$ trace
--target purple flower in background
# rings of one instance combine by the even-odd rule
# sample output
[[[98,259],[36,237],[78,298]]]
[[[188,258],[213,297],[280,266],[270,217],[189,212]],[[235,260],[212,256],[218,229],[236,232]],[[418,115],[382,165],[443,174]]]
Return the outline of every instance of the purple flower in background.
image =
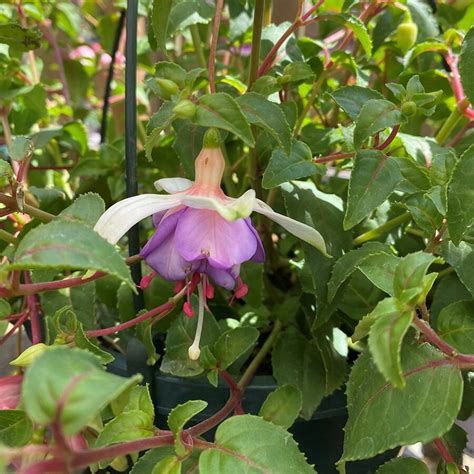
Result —
[[[255,192],[251,189],[237,199],[226,196],[220,186],[225,167],[225,161],[220,148],[218,130],[210,129],[205,134],[203,147],[195,162],[195,182],[182,178],[169,178],[158,180],[155,184],[158,190],[166,190],[170,195],[145,194],[120,201],[106,211],[97,222],[95,230],[114,245],[133,225],[151,214],[156,230],[141,252],[147,264],[157,273],[167,280],[177,281],[177,291],[185,287],[188,297],[183,309],[188,316],[194,316],[189,297],[197,287],[199,298],[198,324],[195,339],[189,350],[190,359],[196,360],[199,356],[199,346],[206,300],[213,297],[212,282],[234,292],[235,297],[242,298],[247,292],[248,288],[240,278],[240,265],[247,261],[264,262],[265,254],[261,241],[249,217],[252,211],[265,215],[298,237],[326,253],[324,239],[314,228],[275,212],[265,203],[255,198]]]

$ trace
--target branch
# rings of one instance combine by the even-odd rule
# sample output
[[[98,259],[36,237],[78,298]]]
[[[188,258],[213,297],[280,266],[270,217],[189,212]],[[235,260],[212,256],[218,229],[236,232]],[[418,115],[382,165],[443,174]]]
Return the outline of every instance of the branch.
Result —
[[[215,66],[218,37],[219,30],[221,18],[224,2],[224,0],[217,0],[215,14],[213,24],[213,29],[210,48],[208,68],[209,72],[209,84],[211,93],[216,93],[215,84]]]
[[[447,343],[442,339],[438,335],[428,324],[419,318],[415,317],[413,322],[416,327],[423,333],[427,340],[437,347],[440,350],[451,358],[458,362],[463,363],[474,366],[474,355],[470,355],[466,354],[458,353],[456,349]]]

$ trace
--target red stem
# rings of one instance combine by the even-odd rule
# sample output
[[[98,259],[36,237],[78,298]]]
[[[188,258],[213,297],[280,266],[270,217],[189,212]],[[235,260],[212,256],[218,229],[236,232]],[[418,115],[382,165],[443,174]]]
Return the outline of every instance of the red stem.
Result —
[[[225,419],[241,402],[243,395],[243,391],[237,385],[230,374],[224,371],[219,373],[229,386],[231,391],[231,395],[227,402],[221,409],[209,418],[191,427],[186,431],[192,436],[199,436],[213,428]]]
[[[53,50],[56,61],[58,68],[58,72],[63,91],[62,91],[67,104],[70,104],[71,100],[67,81],[64,67],[64,63],[61,51],[59,47],[57,42],[56,37],[50,30],[51,26],[51,20],[46,20],[43,24],[42,32],[45,38],[49,43]]]
[[[31,328],[32,336],[32,344],[37,344],[42,342],[41,331],[40,318],[38,310],[38,304],[37,298],[35,294],[30,294],[26,296],[27,301],[27,305],[30,317]],[[31,278],[29,272],[25,272],[24,278],[26,283],[31,285]]]
[[[433,441],[436,447],[441,455],[443,459],[446,463],[455,463],[455,461],[453,457],[447,449],[443,442],[440,438],[435,438]]]
[[[474,110],[470,107],[465,107],[461,105],[464,101],[465,97],[458,68],[458,58],[453,53],[451,48],[449,47],[447,52],[443,55],[446,61],[451,70],[451,76],[450,81],[458,106],[466,117],[470,119],[474,119]]]
[[[171,310],[175,308],[176,303],[173,301],[164,304],[149,311],[137,317],[118,325],[106,328],[94,330],[87,331],[86,334],[89,337],[99,337],[112,334],[132,327],[146,320],[157,316],[155,322],[160,320],[171,312]]]
[[[392,143],[396,136],[400,128],[400,125],[396,125],[392,130],[391,132],[385,141],[381,144],[376,146],[375,149],[379,150],[383,150],[385,149]]]
[[[330,162],[347,158],[355,156],[355,152],[339,152],[341,153],[336,153],[326,156],[318,158],[312,160],[316,163],[323,163]]]
[[[27,311],[22,317],[18,319],[11,329],[0,339],[0,346],[3,345],[6,340],[26,321],[29,315]]]
[[[301,19],[303,22],[307,20],[324,2],[326,0],[320,0],[312,7],[303,15],[302,15]]]
[[[416,316],[413,321],[415,325],[425,336],[429,341],[445,354],[459,362],[474,365],[474,355],[470,355],[466,354],[458,353],[455,348],[450,345],[440,338],[436,332],[425,322]]]
[[[262,62],[259,68],[258,72],[257,77],[264,75],[271,67],[275,57],[278,51],[283,44],[290,35],[300,26],[301,22],[300,18],[297,18],[288,28],[274,45],[269,52]]]
[[[209,85],[211,93],[216,93],[215,82],[215,66],[218,37],[224,0],[217,0],[215,14],[213,24],[213,29],[210,48],[208,68],[209,72]]]

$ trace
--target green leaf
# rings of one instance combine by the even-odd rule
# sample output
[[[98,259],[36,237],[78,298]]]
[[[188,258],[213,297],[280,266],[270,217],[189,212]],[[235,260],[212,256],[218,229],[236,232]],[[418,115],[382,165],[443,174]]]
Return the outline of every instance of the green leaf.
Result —
[[[401,355],[400,353],[404,337],[410,326],[414,316],[413,311],[401,311],[398,304],[397,300],[391,298],[383,301],[388,302],[392,302],[392,308],[384,308],[383,312],[377,310],[381,303],[371,314],[376,317],[375,321],[370,330],[368,342],[375,364],[387,381],[397,388],[404,388],[406,383],[402,373],[401,360]]]
[[[155,64],[155,76],[159,78],[166,79],[172,81],[177,84],[179,88],[183,88],[185,84],[186,76],[186,70],[181,67],[178,64],[166,61],[162,61]]]
[[[65,220],[79,221],[91,227],[95,225],[99,218],[105,211],[105,204],[102,198],[98,194],[92,193],[88,193],[80,196],[68,207],[57,216]]]
[[[378,242],[368,242],[359,248],[348,252],[338,259],[333,269],[330,281],[328,283],[328,297],[329,301],[332,301],[336,294],[338,289],[357,268],[360,265],[369,257],[382,254],[390,254],[391,252],[388,246],[385,245]]]
[[[179,434],[183,429],[186,423],[190,421],[193,417],[202,411],[207,407],[208,403],[204,401],[200,400],[191,400],[183,404],[177,405],[170,413],[168,417],[168,425],[175,436]]]
[[[447,220],[450,236],[454,244],[458,245],[467,231],[474,224],[474,189],[472,185],[474,181],[474,144],[464,152],[456,164],[453,171],[451,180],[448,187],[448,203]]]
[[[437,324],[438,334],[448,343],[454,347],[458,351],[470,354],[474,354],[474,301],[458,301],[442,309],[437,318]]]
[[[190,400],[183,404],[177,405],[170,413],[167,421],[169,427],[173,433],[175,438],[176,453],[180,456],[183,456],[187,450],[180,438],[180,435],[186,423],[187,423],[196,415],[202,411],[208,406],[207,402],[200,400]]]
[[[344,26],[352,31],[355,37],[361,44],[367,57],[370,57],[372,52],[372,41],[366,27],[362,21],[355,17],[347,14],[324,14],[319,14],[319,18],[328,20],[333,21]]]
[[[285,82],[297,82],[301,81],[312,82],[314,81],[315,76],[314,72],[309,64],[299,61],[295,61],[285,66],[283,70],[283,77],[286,79]]]
[[[406,383],[405,390],[398,390],[388,383],[375,367],[369,351],[365,351],[355,363],[350,375],[347,392],[349,417],[345,429],[344,453],[341,460],[348,461],[370,458],[377,454],[398,446],[418,442],[427,442],[445,433],[455,421],[461,402],[463,383],[460,371],[455,365],[439,363],[445,357],[427,343],[419,345],[414,342],[405,340],[401,352],[403,373]]]
[[[72,435],[78,432],[85,426],[94,419],[97,414],[124,391],[141,380],[141,376],[137,375],[130,378],[124,378],[105,372],[98,358],[87,351],[62,347],[53,347],[37,358],[29,368],[26,373],[22,387],[22,402],[29,417],[36,423],[43,425],[49,425],[58,415],[58,410],[61,405],[60,422],[66,435]]]
[[[317,171],[317,165],[312,160],[312,154],[310,148],[303,142],[295,140],[294,139],[290,154],[286,154],[281,148],[276,148],[271,155],[270,161],[264,173],[262,181],[262,185],[266,190],[277,186],[285,182],[314,175]]]
[[[33,424],[23,410],[0,410],[0,442],[5,445],[11,447],[23,446],[29,442],[33,434]]]
[[[436,41],[426,41],[418,44],[407,53],[403,60],[404,67],[408,67],[414,59],[422,54],[429,52],[438,52],[442,53],[447,52],[448,46],[444,43]]]
[[[113,275],[134,288],[128,267],[114,247],[87,226],[79,222],[55,220],[47,224],[38,226],[29,232],[20,243],[16,251],[14,261],[8,266],[12,269],[36,269],[95,270]]]
[[[156,130],[162,130],[169,125],[172,121],[174,117],[173,108],[176,105],[170,101],[166,101],[155,114],[153,114],[149,121],[147,126],[147,130],[150,134]]]
[[[153,424],[153,419],[147,414],[139,410],[130,410],[119,415],[115,418],[108,422],[100,433],[96,441],[95,446],[100,447],[122,442],[131,441],[136,439],[152,437],[156,433]]]
[[[422,299],[429,290],[433,282],[426,273],[431,264],[440,260],[431,254],[420,251],[415,253],[409,254],[402,258],[395,271],[394,284],[394,296],[402,300],[405,294],[410,294],[414,290],[413,297],[420,295]]]
[[[213,94],[208,94],[201,97],[194,120],[196,124],[207,127],[217,127],[228,131],[234,134],[250,147],[254,147],[254,140],[249,125],[238,104],[229,94],[223,93],[217,93]]]
[[[474,298],[474,246],[465,242],[460,242],[459,246],[455,246],[452,242],[445,242],[441,248],[441,253],[444,259],[453,267],[462,283],[469,291]]]
[[[259,416],[268,421],[287,429],[295,422],[302,408],[302,395],[300,390],[291,385],[286,384],[279,387],[268,395],[259,412]]]
[[[464,92],[472,105],[474,105],[474,85],[472,79],[474,72],[474,27],[471,27],[464,39],[459,60],[459,71]]]
[[[200,362],[189,359],[188,350],[193,341],[197,326],[197,317],[190,318],[182,313],[175,318],[167,332],[166,341],[166,352],[163,357],[160,369],[163,372],[182,377],[190,377],[202,374],[205,371]],[[212,314],[206,314],[203,324],[203,328],[201,340],[201,347],[213,345],[220,335],[220,330]],[[194,297],[192,301],[195,313],[197,310],[197,303]]]
[[[152,474],[181,474],[182,470],[182,463],[179,457],[175,455],[170,455],[160,460],[153,469]]]
[[[320,351],[315,343],[308,340],[300,333],[294,329],[290,328],[279,336],[272,352],[272,360],[273,374],[279,385],[284,385],[289,384],[301,390],[303,403],[301,412],[303,419],[309,420],[325,395],[326,383],[326,374],[324,365]]]
[[[188,27],[195,24],[207,24],[212,19],[214,12],[214,7],[205,0],[184,0],[186,1],[175,2],[171,14],[169,24],[168,33],[171,35]]]
[[[383,465],[378,469],[376,474],[429,474],[430,471],[427,465],[420,460],[413,458],[401,457],[392,459]]]
[[[153,30],[158,50],[165,54],[166,54],[166,44],[169,20],[171,9],[173,4],[173,0],[153,0],[152,14],[152,18],[151,18]]]
[[[13,49],[22,52],[36,49],[40,47],[41,33],[38,28],[24,28],[18,24],[14,23],[0,24],[0,43],[9,45]]]
[[[360,222],[387,199],[394,190],[401,179],[401,175],[397,162],[378,150],[360,150],[356,153],[354,168],[352,172],[349,184],[347,208],[344,220],[344,229],[350,229]]]
[[[363,105],[356,122],[356,125],[354,131],[354,145],[356,149],[360,148],[366,139],[388,127],[393,127],[401,123],[401,114],[396,105],[389,101],[385,100],[369,100]]]
[[[176,132],[176,138],[173,144],[173,147],[179,157],[186,174],[189,179],[194,179],[194,162],[199,153],[202,148],[203,138],[206,128],[198,126],[187,120],[178,119],[173,122],[173,127]]]
[[[219,364],[220,370],[225,370],[242,355],[254,346],[259,336],[259,332],[255,327],[245,326],[228,330],[221,334],[214,345],[213,352]]]
[[[236,100],[246,118],[250,123],[258,126],[267,131],[276,140],[286,153],[290,153],[292,145],[291,134],[290,128],[283,112],[277,104],[268,100],[265,96],[254,92],[249,92],[237,98]]]
[[[353,85],[342,87],[334,91],[329,94],[335,101],[347,114],[352,120],[356,120],[363,106],[370,100],[378,100],[383,99],[382,94],[375,90],[358,86]]]
[[[32,141],[28,137],[22,136],[17,136],[13,141],[12,145],[7,149],[11,159],[15,161],[23,161],[26,157],[31,156],[34,149]]]
[[[314,469],[307,463],[303,454],[298,450],[298,446],[289,433],[278,426],[251,415],[243,415],[229,418],[218,427],[215,437],[215,442],[220,449],[207,449],[203,451],[199,459],[199,472],[210,473],[226,472],[230,473],[245,472],[270,472],[274,474],[286,474],[293,472],[300,474],[316,473]]]
[[[378,288],[390,295],[393,295],[393,281],[395,273],[395,269],[400,261],[400,258],[388,253],[380,253],[369,256],[356,266],[377,288]]]
[[[9,315],[12,314],[12,310],[10,305],[8,301],[2,298],[0,300],[0,319],[4,318]]]

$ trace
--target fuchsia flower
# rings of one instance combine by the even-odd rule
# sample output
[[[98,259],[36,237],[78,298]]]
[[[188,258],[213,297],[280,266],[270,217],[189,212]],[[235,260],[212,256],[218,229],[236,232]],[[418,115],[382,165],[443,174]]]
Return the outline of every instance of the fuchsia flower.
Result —
[[[178,289],[187,284],[188,299],[183,308],[188,317],[194,315],[188,298],[197,286],[199,298],[198,324],[194,343],[189,349],[190,358],[196,360],[199,356],[199,343],[206,299],[212,298],[213,288],[209,278],[218,285],[230,290],[235,288],[235,297],[244,297],[248,289],[239,277],[240,265],[246,261],[263,262],[265,255],[261,240],[249,217],[252,211],[265,215],[298,237],[326,253],[325,243],[321,235],[314,228],[275,212],[264,202],[255,198],[255,192],[251,189],[237,199],[226,196],[220,186],[225,167],[225,161],[219,146],[219,132],[213,128],[206,132],[203,149],[195,160],[195,182],[181,178],[160,179],[155,183],[156,189],[167,191],[168,195],[145,194],[129,198],[116,203],[103,214],[94,229],[113,245],[134,225],[145,217],[152,215],[156,231],[141,252],[147,264],[165,279],[178,282]]]
[[[9,376],[0,378],[0,410],[8,410],[15,409],[18,405],[20,401],[21,393],[21,388],[23,379],[23,375],[17,375],[13,376]]]

